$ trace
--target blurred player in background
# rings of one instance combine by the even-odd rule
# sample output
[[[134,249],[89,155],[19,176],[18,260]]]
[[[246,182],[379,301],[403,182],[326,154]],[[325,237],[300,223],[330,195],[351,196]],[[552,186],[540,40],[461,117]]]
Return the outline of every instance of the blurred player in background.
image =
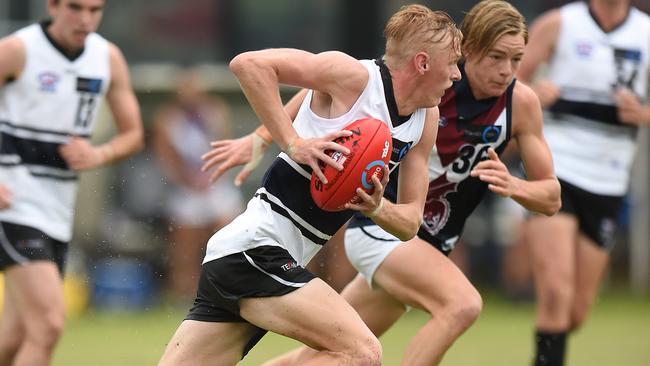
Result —
[[[188,69],[180,72],[177,76],[176,99],[161,106],[156,114],[154,124],[154,148],[162,171],[171,184],[170,191],[164,198],[165,217],[170,228],[170,240],[168,250],[168,270],[167,274],[170,298],[175,302],[184,306],[194,299],[202,261],[205,254],[205,243],[214,232],[232,220],[243,208],[241,193],[229,180],[222,180],[211,187],[208,174],[201,172],[201,155],[209,144],[210,138],[217,136],[229,137],[230,133],[230,116],[228,106],[220,99],[208,95],[201,83],[199,70]]]
[[[417,233],[425,198],[427,156],[435,140],[438,116],[437,105],[446,88],[460,76],[456,64],[459,54],[460,33],[449,16],[417,4],[402,8],[390,18],[386,27],[386,61],[358,60],[339,52],[310,53],[293,49],[274,49],[244,53],[234,58],[230,65],[252,107],[283,151],[267,172],[262,186],[250,202],[246,211],[210,239],[194,306],[171,340],[160,363],[166,365],[235,364],[268,330],[294,338],[319,350],[305,365],[380,365],[381,349],[379,342],[351,307],[329,286],[302,267],[335,232],[358,210],[390,232],[406,241]],[[388,124],[392,132],[394,149],[391,155],[390,167],[400,166],[401,177],[410,183],[400,186],[398,203],[387,202],[382,197],[389,176],[387,170],[381,181],[373,175],[374,195],[357,192],[363,201],[358,204],[346,204],[346,211],[328,212],[317,209],[310,198],[309,181],[311,171],[323,182],[327,183],[318,165],[320,161],[341,169],[323,150],[333,150],[348,153],[347,149],[331,140],[351,134],[339,130],[352,121],[372,115]],[[306,95],[293,124],[289,115],[284,111],[279,94],[280,82],[311,89]]]
[[[51,20],[29,26],[0,40],[0,216],[0,269],[5,271],[5,305],[0,323],[0,365],[47,365],[62,331],[65,317],[62,289],[62,279],[68,243],[71,239],[74,208],[79,172],[98,167],[129,156],[142,148],[143,135],[138,103],[130,85],[126,62],[117,47],[95,33],[103,14],[104,0],[48,0],[47,5]],[[112,112],[118,135],[101,146],[92,146],[89,141],[101,99],[105,95]]]
[[[562,207],[559,214],[553,217],[533,217],[526,227],[532,258],[537,297],[536,340],[537,344],[536,365],[564,365],[566,335],[581,325],[594,301],[614,243],[614,234],[623,198],[627,191],[639,125],[650,124],[650,105],[642,103],[647,94],[650,57],[650,18],[630,5],[629,0],[591,0],[587,2],[576,2],[544,13],[532,26],[531,37],[519,74],[522,80],[531,82],[540,66],[546,63],[547,75],[536,80],[533,87],[546,110],[544,132],[553,155],[556,172],[562,187]]]

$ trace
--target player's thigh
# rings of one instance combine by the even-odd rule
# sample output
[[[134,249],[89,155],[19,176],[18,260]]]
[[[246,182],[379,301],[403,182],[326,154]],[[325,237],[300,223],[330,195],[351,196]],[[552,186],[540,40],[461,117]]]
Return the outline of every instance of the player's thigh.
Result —
[[[535,274],[535,281],[540,284],[556,281],[563,283],[573,283],[575,274],[575,256],[578,231],[578,224],[575,216],[564,213],[559,213],[551,217],[541,216],[534,216],[525,223],[525,240],[528,240],[532,267]]]
[[[25,324],[37,322],[42,322],[44,318],[51,317],[48,321],[61,322],[64,314],[64,304],[61,275],[57,266],[53,261],[39,260],[22,265],[13,266],[5,271],[5,280],[8,284],[9,296],[17,313]]]
[[[261,328],[296,339],[317,350],[327,350],[336,352],[354,350],[363,345],[376,343],[376,339],[352,307],[338,294],[322,280],[315,278],[302,287],[296,290],[281,296],[253,298],[245,298],[240,300],[240,313],[242,317],[251,323]]]
[[[158,365],[162,366],[171,365],[178,366],[225,365],[235,365],[241,358],[246,343],[257,329],[246,323],[209,322],[190,320],[184,320],[170,340]]]
[[[345,288],[341,294],[344,298],[357,312],[365,323],[376,336],[380,336],[392,326],[406,311],[406,306],[380,287],[371,288],[368,282],[363,275],[359,274]]]
[[[456,265],[438,250],[428,243],[416,237],[412,240],[395,248],[377,269],[374,276],[374,281],[402,303],[431,312],[453,304],[463,303],[469,306],[480,306],[480,296],[474,287]]]
[[[5,281],[4,288],[4,296],[2,306],[2,314],[0,318],[0,342],[13,340],[18,341],[24,337],[24,325],[21,318],[12,295],[12,285],[9,281]]]

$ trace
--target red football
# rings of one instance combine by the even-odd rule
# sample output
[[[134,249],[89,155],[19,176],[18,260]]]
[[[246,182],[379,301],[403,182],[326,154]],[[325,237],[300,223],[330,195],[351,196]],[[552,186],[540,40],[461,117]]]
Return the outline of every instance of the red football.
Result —
[[[353,131],[351,136],[337,139],[336,142],[350,149],[350,154],[346,155],[333,151],[327,152],[332,158],[343,165],[343,170],[339,171],[329,165],[321,165],[321,169],[328,180],[328,184],[324,184],[312,173],[311,179],[311,194],[314,201],[319,208],[328,211],[339,211],[344,209],[344,205],[349,202],[356,203],[359,199],[356,193],[356,188],[361,188],[371,195],[374,190],[371,177],[376,174],[380,180],[383,176],[384,168],[390,159],[392,148],[392,140],[389,128],[384,122],[373,118],[365,118],[354,121],[342,129]]]

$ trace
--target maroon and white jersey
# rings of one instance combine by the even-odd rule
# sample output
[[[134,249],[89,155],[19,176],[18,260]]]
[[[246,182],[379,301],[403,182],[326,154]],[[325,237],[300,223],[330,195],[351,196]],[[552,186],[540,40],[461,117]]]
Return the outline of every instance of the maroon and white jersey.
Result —
[[[498,154],[502,153],[510,139],[511,131],[512,95],[516,81],[514,80],[503,95],[478,101],[474,97],[467,79],[464,74],[462,79],[454,84],[443,96],[440,106],[440,117],[438,134],[436,144],[429,158],[429,184],[422,225],[418,233],[419,237],[433,244],[447,254],[452,249],[461,234],[465,221],[479,203],[487,189],[487,184],[469,175],[476,164],[487,157],[487,151],[491,146]]]

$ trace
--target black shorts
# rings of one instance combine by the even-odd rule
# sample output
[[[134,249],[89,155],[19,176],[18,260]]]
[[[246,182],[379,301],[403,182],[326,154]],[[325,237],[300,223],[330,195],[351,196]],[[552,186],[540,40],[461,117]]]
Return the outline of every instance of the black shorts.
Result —
[[[600,247],[606,250],[611,250],[615,243],[615,239],[614,235],[617,227],[618,219],[624,196],[608,196],[591,193],[568,183],[564,181],[560,180],[562,205],[560,212],[572,215],[576,217],[579,223],[579,229]]]
[[[316,277],[297,263],[285,249],[277,246],[263,246],[216,259],[203,264],[196,299],[186,319],[211,322],[247,322],[239,314],[239,300],[243,298],[281,296],[296,290]],[[251,338],[245,347],[243,357],[262,337],[267,331],[258,327],[258,332]]]
[[[62,242],[54,239],[42,232],[34,228],[26,226],[5,222],[0,222],[0,270],[4,270],[13,265],[26,263],[31,261],[42,260],[54,261],[63,277],[68,248],[68,243]]]

